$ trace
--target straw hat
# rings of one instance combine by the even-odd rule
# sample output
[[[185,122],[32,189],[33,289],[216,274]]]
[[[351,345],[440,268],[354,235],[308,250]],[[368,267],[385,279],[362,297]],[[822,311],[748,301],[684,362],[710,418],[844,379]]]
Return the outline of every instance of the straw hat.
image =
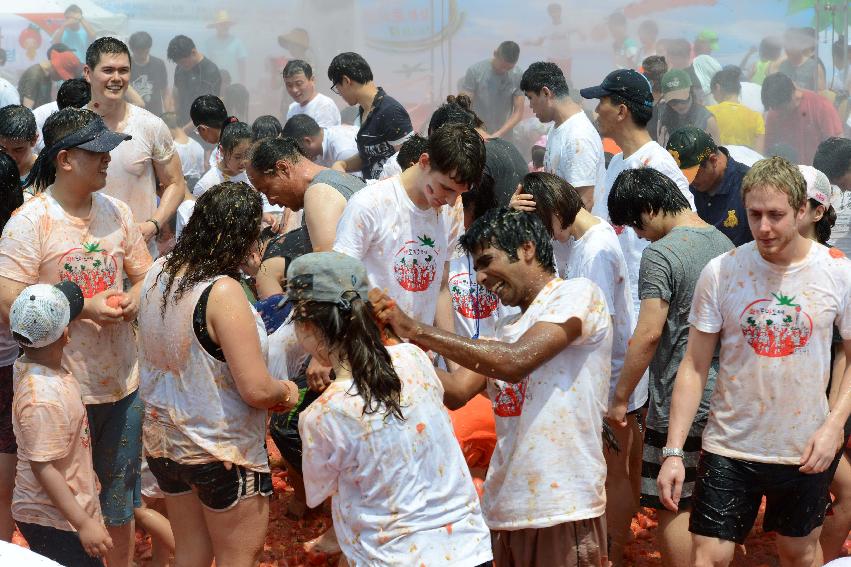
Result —
[[[309,37],[307,31],[301,28],[294,28],[287,33],[279,36],[278,39],[279,46],[286,48],[291,45],[300,47],[306,49],[310,47]]]
[[[227,10],[221,10],[217,12],[215,20],[207,25],[208,29],[222,25],[233,25],[234,21],[231,19],[229,14]]]

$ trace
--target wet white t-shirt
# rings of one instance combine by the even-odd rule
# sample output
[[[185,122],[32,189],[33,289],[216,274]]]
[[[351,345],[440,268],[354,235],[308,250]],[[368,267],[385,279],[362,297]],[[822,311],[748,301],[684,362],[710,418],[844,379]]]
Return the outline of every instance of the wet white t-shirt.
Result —
[[[415,345],[402,344],[386,348],[401,382],[401,405],[404,421],[383,412],[364,413],[364,400],[357,392],[352,380],[334,382],[300,415],[299,430],[304,446],[303,467],[308,506],[315,507],[331,496],[334,523],[339,543],[350,566],[361,567],[380,565],[429,565],[473,567],[492,560],[490,536],[470,474],[443,403],[444,390],[427,355]]]
[[[597,131],[584,112],[580,111],[564,121],[561,125],[552,127],[548,133],[544,164],[544,171],[558,175],[574,187],[594,186],[594,201],[602,197],[605,186],[605,158],[601,139]]]
[[[321,128],[336,126],[341,124],[341,115],[338,107],[331,98],[318,92],[311,101],[304,105],[299,104],[298,102],[292,102],[289,107],[286,115],[287,120],[292,117],[299,114],[305,114],[314,119]]]
[[[611,363],[612,331],[611,320],[602,291],[595,283],[583,278],[563,280],[557,278],[546,284],[524,314],[501,320],[497,330],[497,340],[514,343],[538,322],[562,324],[573,318],[581,320],[582,335],[558,354],[519,382],[511,383],[488,378],[487,391],[494,407],[497,441],[484,486],[483,506],[488,526],[493,530],[513,530],[548,527],[563,523],[599,517],[605,512],[606,500],[605,490],[606,466],[603,453],[602,422],[607,406]]]
[[[455,327],[455,332],[459,335],[476,339],[480,338],[487,339],[496,337],[496,323],[502,318],[520,313],[520,308],[502,305],[497,296],[478,282],[472,259],[468,253],[451,260],[448,283],[453,308]]]
[[[434,321],[438,296],[446,264],[452,257],[463,228],[463,210],[460,205],[460,199],[455,207],[444,206],[439,209],[419,209],[410,199],[398,176],[366,186],[351,197],[337,227],[337,234],[333,249],[363,261],[371,286],[386,290],[402,310],[416,320],[429,324]]]
[[[832,190],[833,196],[832,201],[837,217],[831,232],[831,237],[827,244],[836,247],[843,251],[846,255],[851,255],[851,191],[843,191],[836,186],[832,186]]]
[[[182,144],[175,142],[175,150],[180,157],[183,176],[200,178],[205,172],[204,154],[205,154],[203,147],[194,139],[188,138],[186,143]]]
[[[339,125],[323,129],[322,156],[317,158],[316,163],[325,167],[331,167],[337,161],[344,161],[353,156],[358,154],[356,139],[357,130],[353,126],[347,125]]]
[[[696,210],[693,197],[689,189],[689,185],[684,175],[669,152],[655,141],[649,141],[626,159],[621,152],[613,157],[606,171],[605,189],[599,200],[595,199],[593,214],[608,221],[609,217],[607,201],[617,176],[624,170],[646,167],[653,168],[669,177],[677,186],[686,198],[692,210]],[[638,237],[633,229],[621,226],[613,226],[619,238],[629,271],[631,290],[635,312],[639,313],[640,303],[638,292],[639,271],[642,252],[649,245],[648,241]]]
[[[708,422],[703,434],[703,450],[727,457],[759,462],[798,465],[811,435],[823,424],[828,412],[826,392],[831,370],[830,359],[834,323],[845,340],[851,338],[851,263],[840,250],[813,243],[805,260],[788,267],[777,266],[764,260],[752,241],[708,262],[698,279],[689,321],[696,329],[708,333],[720,333],[719,369],[711,401]]]
[[[598,218],[600,222],[586,231],[580,239],[571,239],[565,245],[554,241],[554,247],[558,273],[565,279],[583,277],[591,280],[601,288],[613,321],[613,339],[611,377],[609,396],[609,404],[613,398],[614,391],[621,374],[629,342],[637,322],[637,314],[634,309],[631,296],[631,284],[627,267],[616,233],[608,223]],[[648,375],[646,372],[630,397],[627,409],[632,411],[644,405],[648,396]]]

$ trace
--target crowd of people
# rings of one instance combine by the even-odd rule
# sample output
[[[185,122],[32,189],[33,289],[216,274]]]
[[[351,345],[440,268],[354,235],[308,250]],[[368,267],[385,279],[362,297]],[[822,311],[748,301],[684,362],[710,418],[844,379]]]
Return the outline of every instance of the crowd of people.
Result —
[[[851,364],[851,139],[847,138],[847,85],[828,84],[806,28],[763,40],[756,65],[722,66],[712,56],[718,37],[707,29],[694,40],[658,40],[654,21],[642,21],[634,41],[620,12],[608,20],[617,68],[578,91],[571,86],[570,30],[553,3],[546,59],[520,67],[520,45],[508,40],[466,71],[453,94],[420,126],[376,81],[367,59],[355,52],[338,53],[321,71],[351,114],[317,86],[318,62],[292,57],[280,71],[290,102],[280,114],[250,118],[239,87],[184,34],[172,38],[165,53],[176,66],[172,84],[147,32],[98,39],[78,7],[70,6],[42,61],[26,71],[0,114],[0,539],[10,541],[16,526],[34,552],[65,566],[131,567],[137,528],[151,534],[155,566],[255,566],[267,535],[272,484],[267,438],[279,448],[294,492],[286,515],[297,520],[310,508],[329,507],[334,526],[304,547],[341,556],[340,565],[403,565],[621,567],[638,506],[656,510],[656,543],[665,567],[729,565],[753,527],[764,499],[763,528],[775,532],[781,566],[819,566],[842,555],[851,526]],[[215,15],[215,57],[245,82],[245,52],[224,12]],[[527,145],[519,126],[528,105],[546,135]]]

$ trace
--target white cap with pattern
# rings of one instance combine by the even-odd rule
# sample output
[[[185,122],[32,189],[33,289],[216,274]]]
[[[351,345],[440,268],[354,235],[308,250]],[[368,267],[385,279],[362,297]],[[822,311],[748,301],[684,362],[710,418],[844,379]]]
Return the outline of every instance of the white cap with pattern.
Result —
[[[10,312],[10,329],[22,345],[36,348],[45,347],[57,341],[62,335],[65,328],[82,310],[84,300],[80,289],[74,282],[64,281],[57,285],[37,284],[29,286],[22,291],[12,304]]]
[[[803,165],[798,165],[799,169],[806,182],[808,199],[814,199],[822,205],[827,208],[831,205],[832,187],[826,175],[820,171],[811,166]]]

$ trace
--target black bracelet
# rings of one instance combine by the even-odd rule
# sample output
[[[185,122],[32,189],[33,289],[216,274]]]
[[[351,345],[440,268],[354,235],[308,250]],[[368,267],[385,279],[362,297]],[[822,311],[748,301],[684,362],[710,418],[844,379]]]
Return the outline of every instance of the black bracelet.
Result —
[[[147,220],[146,222],[150,222],[154,224],[156,231],[155,230],[155,234],[157,237],[160,233],[160,227],[159,223],[154,219],[152,218]]]

